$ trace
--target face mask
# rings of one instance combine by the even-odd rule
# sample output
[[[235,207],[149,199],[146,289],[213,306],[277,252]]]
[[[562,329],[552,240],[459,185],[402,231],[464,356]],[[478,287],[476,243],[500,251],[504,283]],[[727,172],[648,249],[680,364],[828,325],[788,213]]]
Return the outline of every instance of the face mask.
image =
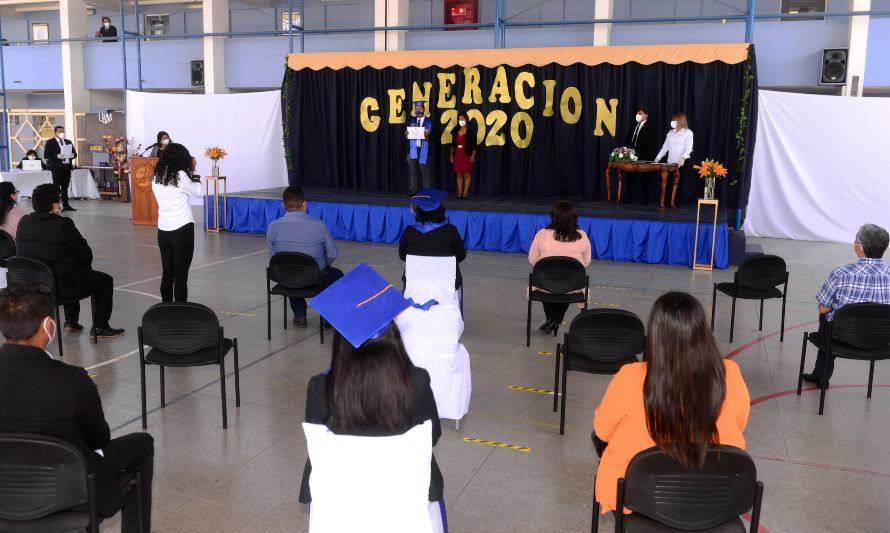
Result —
[[[51,319],[47,317],[44,321],[42,326],[45,333],[49,339],[47,343],[48,345],[54,340],[56,332],[56,327],[55,322]],[[47,326],[47,322],[54,324],[52,329],[53,331],[51,335]]]
[[[676,129],[678,125],[678,122],[675,120],[670,122],[670,126],[672,129]]]
[[[638,123],[642,122],[643,116],[644,115],[637,114],[635,118],[636,122]]]
[[[30,160],[35,160],[36,158],[36,156],[34,155],[29,155],[28,158]]]
[[[160,143],[162,145],[167,145],[171,142],[170,141],[167,137],[167,139],[162,139]]]
[[[467,122],[466,120],[459,120],[459,124],[461,127],[466,126]]]
[[[104,23],[103,24],[103,25],[106,29],[110,27],[111,26],[110,22],[106,22]]]
[[[60,139],[64,139],[65,137],[65,133],[63,132],[61,132],[57,134],[57,137]]]
[[[420,117],[424,115],[424,111],[422,110],[416,110],[415,112],[415,116]]]

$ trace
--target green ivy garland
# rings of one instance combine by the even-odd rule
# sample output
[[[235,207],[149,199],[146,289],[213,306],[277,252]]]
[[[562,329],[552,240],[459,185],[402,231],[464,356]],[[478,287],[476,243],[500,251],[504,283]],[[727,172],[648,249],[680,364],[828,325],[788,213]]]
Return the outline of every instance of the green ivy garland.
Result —
[[[746,166],[747,154],[746,134],[749,122],[749,111],[750,103],[753,91],[753,85],[754,75],[752,66],[753,62],[753,45],[749,45],[748,52],[748,57],[745,63],[743,72],[744,92],[740,107],[738,121],[738,128],[736,133],[737,149],[737,161],[736,168],[729,186],[736,186]]]
[[[292,82],[292,75],[289,68],[286,54],[285,61],[284,78],[281,93],[283,117],[282,115],[283,135],[283,140],[286,163],[289,171],[293,170],[292,163],[292,156],[290,148],[290,135],[291,131],[290,126],[291,106],[290,97],[290,93]]]

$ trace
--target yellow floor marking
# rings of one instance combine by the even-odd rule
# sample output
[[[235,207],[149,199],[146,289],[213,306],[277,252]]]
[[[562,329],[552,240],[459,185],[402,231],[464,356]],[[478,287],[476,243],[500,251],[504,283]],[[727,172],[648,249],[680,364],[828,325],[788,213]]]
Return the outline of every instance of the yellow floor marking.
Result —
[[[521,386],[509,385],[508,384],[507,388],[512,391],[525,392],[533,393],[543,395],[554,395],[552,390]]]
[[[554,352],[544,351],[540,351],[539,350],[538,355],[545,356],[554,356],[555,354]]]
[[[484,411],[474,409],[469,412],[471,416],[511,423],[526,425],[543,429],[559,429],[559,423],[551,423],[534,420],[508,416],[498,415]],[[566,423],[566,431],[572,426]]]
[[[492,447],[527,453],[531,453],[532,449],[528,447],[514,444],[469,437],[464,437],[463,442]]]
[[[591,301],[587,304],[591,306],[607,307],[618,308],[622,306],[619,304],[608,303],[604,302]]]
[[[221,315],[232,316],[241,316],[255,318],[257,315],[254,313],[247,313],[235,312],[223,310],[220,310],[216,312]]]

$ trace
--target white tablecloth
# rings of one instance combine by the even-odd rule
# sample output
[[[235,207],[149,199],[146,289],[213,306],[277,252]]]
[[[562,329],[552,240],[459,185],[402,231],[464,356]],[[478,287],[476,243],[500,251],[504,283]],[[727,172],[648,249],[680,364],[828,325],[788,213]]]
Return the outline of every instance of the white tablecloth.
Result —
[[[4,172],[0,173],[0,181],[7,181],[13,183],[21,196],[26,197],[31,197],[35,187],[45,183],[52,183],[52,175],[50,171],[23,171],[19,172]]]
[[[71,179],[69,187],[69,197],[74,198],[96,199],[100,198],[99,190],[90,170],[88,169],[79,168],[72,171]]]
[[[50,171],[22,171],[18,172],[6,172],[0,173],[0,181],[8,181],[13,183],[19,191],[21,197],[31,197],[35,186],[46,183],[52,183],[52,175]],[[74,169],[72,173],[69,189],[69,197],[74,198],[99,199],[100,195],[98,188],[90,170],[86,169]]]

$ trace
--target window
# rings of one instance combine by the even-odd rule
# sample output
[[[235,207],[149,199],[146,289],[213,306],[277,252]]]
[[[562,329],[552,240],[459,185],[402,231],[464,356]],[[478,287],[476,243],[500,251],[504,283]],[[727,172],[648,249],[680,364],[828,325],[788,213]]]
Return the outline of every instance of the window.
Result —
[[[37,41],[45,41],[49,40],[49,24],[45,22],[38,23],[31,23],[31,39]]]
[[[297,27],[301,26],[301,13],[298,11],[289,12],[285,10],[281,12],[280,17],[280,21],[281,31],[287,32],[289,29],[289,23]]]
[[[146,14],[144,17],[144,34],[150,36],[163,36],[168,35],[169,29],[169,15],[165,14]]]
[[[825,12],[826,8],[826,0],[781,0],[781,13],[795,14],[806,13]],[[825,17],[805,17],[783,18],[780,20],[823,20]]]

